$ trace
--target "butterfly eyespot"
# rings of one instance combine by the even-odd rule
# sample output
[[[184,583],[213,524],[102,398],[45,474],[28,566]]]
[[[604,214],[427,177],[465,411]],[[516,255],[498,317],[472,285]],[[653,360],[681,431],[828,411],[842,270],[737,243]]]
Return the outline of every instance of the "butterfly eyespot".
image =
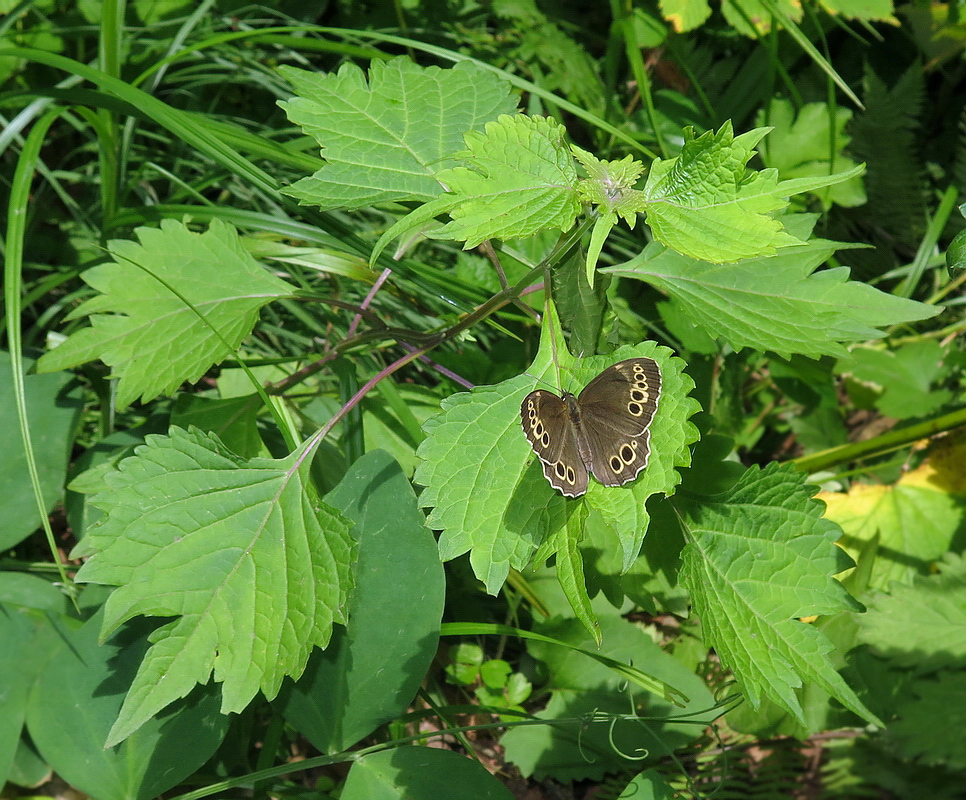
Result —
[[[543,447],[549,447],[550,443],[550,436],[545,430],[539,438]]]
[[[620,458],[626,465],[632,462],[635,456],[634,449],[630,444],[624,444],[620,451]]]
[[[632,399],[638,402],[642,402],[646,401],[647,397],[647,392],[640,388],[638,388],[631,391],[631,395]]]
[[[622,471],[624,465],[621,460],[618,456],[612,456],[610,460],[610,466],[613,472],[618,473]]]
[[[573,484],[576,482],[576,473],[572,467],[567,467],[567,479],[568,483]]]
[[[568,470],[562,462],[557,462],[554,466],[554,470],[559,479],[563,479],[568,476],[568,472],[572,472],[572,470]],[[569,482],[573,482],[572,480]]]
[[[544,427],[542,423],[538,421],[533,428],[533,432],[537,438],[542,439],[545,432]]]
[[[640,403],[634,402],[630,402],[627,406],[628,412],[634,416],[640,416],[643,412],[643,407]]]

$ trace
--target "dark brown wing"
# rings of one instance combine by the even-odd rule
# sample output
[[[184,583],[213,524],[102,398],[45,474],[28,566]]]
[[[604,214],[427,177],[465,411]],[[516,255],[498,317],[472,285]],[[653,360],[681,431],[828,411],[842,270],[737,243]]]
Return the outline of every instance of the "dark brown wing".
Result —
[[[576,497],[585,494],[588,482],[588,473],[578,451],[576,429],[564,401],[559,397],[542,389],[529,393],[521,405],[521,421],[524,432],[534,452],[542,462],[543,472],[549,483],[567,497]]]
[[[577,448],[582,460],[598,481],[609,486],[620,486],[632,480],[648,465],[650,438],[648,428],[656,413],[661,387],[661,375],[659,365],[651,358],[639,357],[619,362],[606,369],[590,382],[577,399],[579,418],[577,426]]]

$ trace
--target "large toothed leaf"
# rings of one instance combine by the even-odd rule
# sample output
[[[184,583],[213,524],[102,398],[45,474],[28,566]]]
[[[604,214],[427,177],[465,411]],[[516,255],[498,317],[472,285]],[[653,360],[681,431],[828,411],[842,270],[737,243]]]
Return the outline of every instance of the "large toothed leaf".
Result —
[[[825,355],[843,356],[848,352],[841,343],[884,336],[877,327],[926,318],[938,312],[935,307],[887,294],[868,285],[850,280],[848,268],[813,271],[843,245],[822,239],[807,240],[815,219],[809,215],[798,215],[787,219],[786,227],[801,237],[794,246],[785,247],[775,255],[748,259],[730,264],[715,264],[697,260],[653,243],[632,260],[600,271],[645,281],[667,292],[688,311],[690,320],[714,337],[719,337],[737,349],[747,346],[787,356],[796,353],[816,358]]]
[[[137,228],[139,243],[119,239],[108,244],[113,260],[83,272],[83,280],[100,293],[77,308],[70,317],[90,316],[91,326],[78,331],[38,361],[38,371],[52,371],[99,359],[111,367],[119,380],[116,402],[124,407],[140,396],[143,402],[174,391],[183,382],[197,381],[213,364],[229,356],[254,327],[260,308],[273,300],[291,295],[294,288],[269,274],[243,247],[234,228],[215,219],[206,233],[194,233],[178,221],[163,220],[160,229]]]
[[[680,479],[675,468],[691,463],[688,445],[697,438],[697,429],[687,420],[699,407],[688,394],[694,383],[682,371],[685,363],[652,341],[621,348],[610,355],[577,359],[558,349],[559,374],[552,360],[552,337],[563,338],[554,312],[549,312],[539,353],[526,375],[447,398],[442,405],[442,413],[424,425],[427,436],[417,452],[421,462],[414,479],[426,487],[419,501],[430,508],[429,525],[443,531],[438,544],[444,561],[469,551],[472,568],[491,594],[498,591],[510,569],[526,567],[538,547],[549,538],[557,546],[573,546],[573,530],[567,538],[553,536],[566,528],[576,506],[585,505],[599,514],[621,542],[625,569],[636,559],[648,525],[646,498],[658,492],[670,494]],[[606,487],[592,480],[586,495],[574,500],[566,499],[549,485],[521,427],[520,406],[525,396],[539,385],[554,384],[560,374],[566,389],[577,391],[607,366],[634,356],[649,356],[660,362],[663,390],[650,431],[651,454],[648,466],[634,482],[622,487]],[[549,558],[555,549],[540,551]],[[567,579],[577,579],[572,571]]]
[[[647,221],[658,239],[681,253],[706,261],[725,262],[774,253],[778,247],[797,243],[770,214],[787,206],[787,201],[777,184],[777,171],[771,170],[750,174],[745,166],[754,153],[754,147],[768,129],[758,129],[734,138],[730,124],[726,124],[717,132],[707,132],[696,138],[688,138],[680,155],[668,160],[656,159],[651,167],[643,193],[647,204]]]
[[[433,236],[464,241],[464,249],[472,248],[488,238],[505,239],[528,236],[546,228],[566,230],[572,225],[580,209],[577,192],[577,172],[571,152],[565,145],[565,129],[555,119],[521,116],[504,116],[485,126],[485,132],[470,132],[465,137],[467,150],[459,154],[469,166],[440,170],[436,177],[448,187],[455,207],[450,213],[454,219]]]
[[[241,712],[259,689],[269,698],[275,696],[285,675],[299,676],[313,647],[327,645],[334,623],[344,623],[355,546],[345,517],[319,500],[309,479],[311,454],[304,446],[284,459],[241,459],[222,446],[216,436],[173,428],[168,436],[149,436],[146,444],[105,478],[110,488],[92,499],[107,514],[87,535],[72,555],[92,555],[79,572],[77,580],[118,586],[105,607],[104,636],[135,615],[177,617],[151,635],[153,645],[142,663],[107,743],[120,742],[150,717],[212,676],[222,684],[222,711]]]
[[[484,123],[514,111],[516,102],[510,92],[510,85],[485,68],[465,61],[449,69],[421,67],[404,57],[385,62],[373,61],[368,84],[361,69],[346,63],[334,74],[318,74],[283,66],[279,71],[294,87],[297,96],[281,103],[289,118],[319,142],[326,165],[310,177],[300,180],[284,191],[302,202],[328,208],[350,208],[401,200],[431,200],[444,190],[433,174],[445,165],[442,160],[464,147],[463,134],[481,129]]]
[[[752,706],[757,709],[766,697],[805,723],[797,691],[804,685],[817,685],[855,713],[875,724],[880,724],[833,667],[830,657],[832,643],[821,631],[798,618],[819,614],[832,614],[861,607],[832,576],[849,565],[834,543],[842,531],[822,517],[822,505],[814,499],[804,476],[792,468],[773,465],[763,470],[752,467],[730,491],[691,510],[687,524],[689,542],[682,553],[682,572],[703,628],[706,644],[715,648],[725,665],[732,669]]]

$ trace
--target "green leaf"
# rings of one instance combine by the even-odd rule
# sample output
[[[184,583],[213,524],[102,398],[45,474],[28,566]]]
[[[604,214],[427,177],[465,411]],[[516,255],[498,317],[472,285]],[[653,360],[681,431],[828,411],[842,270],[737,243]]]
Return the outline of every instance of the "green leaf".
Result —
[[[782,179],[805,178],[828,178],[835,173],[848,171],[855,168],[856,162],[842,154],[851,140],[844,130],[852,116],[851,110],[834,106],[834,119],[829,119],[829,107],[823,103],[807,103],[799,109],[797,115],[791,101],[781,98],[774,98],[766,110],[759,113],[758,124],[773,126],[774,130],[763,142],[761,157],[766,166],[777,169]],[[850,207],[864,204],[867,200],[861,178],[857,176],[816,192],[826,210],[833,204]],[[834,146],[834,157],[829,160]]]
[[[356,583],[348,608],[349,626],[336,629],[326,651],[314,651],[305,672],[284,698],[284,717],[324,753],[342,752],[381,725],[406,711],[437,652],[445,588],[444,574],[433,534],[427,529],[412,487],[396,462],[384,452],[373,451],[356,461],[338,486],[324,498],[353,522],[359,545],[354,567]],[[405,582],[396,578],[404,573]]]
[[[568,518],[581,503],[599,511],[619,536],[627,566],[636,558],[647,527],[646,499],[655,492],[671,493],[679,480],[675,467],[690,463],[689,445],[697,438],[697,430],[686,420],[699,409],[696,401],[687,396],[694,383],[683,373],[684,361],[671,357],[669,349],[652,342],[621,348],[609,355],[577,359],[561,349],[557,352],[559,371],[554,368],[552,338],[563,341],[555,313],[548,313],[539,352],[528,373],[496,385],[479,387],[470,392],[453,395],[442,402],[442,413],[425,424],[426,438],[416,453],[421,461],[414,479],[426,488],[419,499],[424,507],[431,507],[429,526],[443,531],[439,541],[441,558],[446,561],[471,550],[470,564],[489,592],[496,594],[511,568],[524,569],[540,543],[565,527]],[[659,362],[664,380],[659,407],[651,427],[651,453],[648,467],[635,482],[622,487],[606,487],[592,480],[586,496],[567,500],[548,484],[521,428],[520,406],[527,393],[562,376],[565,389],[578,390],[610,364],[635,356],[650,356]]]
[[[849,269],[839,268],[813,272],[842,245],[829,241],[817,239],[799,242],[774,256],[718,265],[701,262],[652,243],[641,254],[628,262],[600,270],[604,273],[643,280],[667,292],[688,311],[692,321],[737,349],[747,346],[788,356],[795,353],[813,357],[848,354],[840,343],[884,336],[876,327],[927,318],[939,312],[937,308],[881,292],[866,284],[848,280]],[[795,218],[794,230],[806,235],[815,217]]]
[[[302,179],[283,191],[301,201],[327,209],[350,208],[402,200],[432,200],[444,191],[434,174],[463,144],[463,135],[504,114],[514,113],[516,101],[508,84],[486,68],[464,61],[449,69],[419,66],[403,56],[386,62],[372,62],[368,85],[361,69],[344,63],[336,74],[319,74],[281,65],[278,72],[292,84],[298,96],[280,103],[290,119],[321,144],[327,164],[311,177]]]
[[[577,193],[577,172],[571,153],[565,144],[566,130],[551,118],[503,115],[495,122],[486,123],[485,132],[469,132],[465,136],[467,150],[458,154],[469,166],[440,170],[435,177],[446,185],[456,204],[451,212],[453,220],[431,234],[436,238],[462,240],[466,250],[489,238],[506,239],[529,236],[548,227],[566,231],[572,226],[580,209]]]
[[[2,676],[3,720],[0,726],[0,777],[6,779],[10,776],[21,738],[31,688],[49,661],[51,652],[58,649],[57,633],[50,622],[68,611],[67,598],[49,581],[34,575],[4,570],[0,575],[0,641],[4,642],[0,656],[0,672]]]
[[[870,600],[867,613],[859,618],[859,638],[892,663],[919,673],[958,668],[966,661],[966,568],[961,556],[947,554],[946,560],[940,563],[941,574],[916,577],[908,584],[892,582],[889,593],[878,593]]]
[[[586,260],[586,275],[589,285],[594,286],[594,272],[604,242],[620,215],[631,229],[636,223],[637,214],[646,210],[643,193],[633,189],[645,166],[629,155],[620,161],[602,161],[573,144],[571,149],[578,160],[588,172],[588,178],[581,181],[578,187],[578,194],[584,202],[595,205],[599,215],[594,225]]]
[[[849,709],[874,724],[880,724],[834,669],[829,659],[832,644],[817,628],[799,621],[800,617],[859,609],[860,605],[831,576],[841,570],[834,543],[841,532],[836,525],[822,518],[822,508],[800,472],[773,464],[763,470],[751,467],[729,493],[690,509],[685,527],[689,542],[682,553],[682,573],[703,627],[706,644],[715,648],[724,663],[732,669],[752,706],[757,709],[764,696],[805,722],[797,691],[806,683],[815,683]]]
[[[549,676],[550,704],[535,716],[551,723],[544,727],[514,727],[502,739],[508,760],[513,761],[526,776],[552,774],[559,779],[599,778],[607,772],[629,768],[640,761],[642,751],[657,759],[700,736],[701,722],[711,722],[720,712],[714,708],[714,700],[704,683],[682,663],[663,651],[646,632],[615,614],[601,619],[602,645],[598,648],[583,625],[575,619],[554,619],[536,628],[540,633],[626,663],[633,662],[689,699],[683,709],[653,695],[642,696],[624,678],[579,652],[562,645],[530,640],[527,644],[528,652],[545,665]]]
[[[580,181],[578,193],[583,201],[599,207],[601,214],[620,216],[632,229],[636,221],[636,215],[646,209],[643,193],[633,188],[645,168],[643,164],[637,161],[630,155],[619,161],[602,161],[590,153],[572,144],[571,149],[575,156],[588,173],[588,178]]]
[[[597,646],[601,645],[600,623],[592,607],[585,583],[583,557],[579,544],[584,536],[588,513],[587,505],[580,505],[568,517],[564,526],[548,538],[538,553],[537,560],[545,560],[542,554],[556,553],[556,569],[559,583],[576,617],[592,635]]]
[[[345,517],[318,499],[308,478],[311,451],[304,446],[280,461],[258,457],[246,462],[229,451],[212,435],[172,428],[169,436],[153,436],[106,479],[111,489],[92,498],[107,514],[74,550],[74,556],[93,554],[77,575],[76,580],[118,586],[106,604],[103,636],[136,615],[179,617],[158,629],[109,737],[108,747],[124,739],[164,707],[213,675],[222,685],[222,711],[241,712],[259,689],[271,700],[286,675],[299,676],[313,647],[327,645],[335,622],[344,623],[355,549]]]
[[[218,712],[218,697],[214,687],[198,687],[191,697],[177,703],[160,719],[150,720],[117,747],[105,748],[103,743],[116,719],[126,691],[148,644],[150,625],[141,620],[101,644],[97,634],[102,622],[100,612],[82,625],[64,621],[51,628],[50,658],[30,697],[26,720],[30,734],[41,755],[62,778],[72,786],[100,800],[150,800],[162,794],[199,769],[216,752],[228,729],[230,720]]]
[[[853,376],[857,380],[876,385],[880,393],[874,404],[882,414],[900,419],[929,417],[954,397],[950,390],[932,388],[933,384],[949,374],[950,369],[943,364],[948,352],[936,341],[923,340],[901,345],[894,350],[874,349],[866,347],[853,348],[847,359],[840,360],[836,371]]]
[[[902,757],[929,765],[943,765],[951,769],[960,770],[966,768],[966,674],[961,670],[939,674],[935,679],[921,679],[908,686],[909,693],[899,697],[895,709],[898,719],[889,723],[888,736]],[[935,650],[935,641],[929,643],[929,651]]]
[[[353,763],[340,794],[340,800],[437,800],[441,798],[459,798],[463,800],[512,800],[512,794],[498,779],[488,773],[480,763],[450,751],[425,747],[401,747],[364,756]]]
[[[83,406],[82,393],[79,384],[69,385],[75,379],[68,372],[49,375],[26,375],[24,379],[25,401],[39,479],[46,509],[50,511],[62,496],[74,434]],[[12,548],[40,527],[41,521],[24,450],[10,370],[10,355],[0,350],[0,469],[0,485],[3,489],[0,499],[0,551]],[[24,370],[28,370],[34,362],[25,357]]]
[[[643,193],[647,206],[647,221],[657,239],[680,253],[701,260],[718,263],[774,254],[779,247],[800,244],[796,239],[783,231],[781,223],[768,214],[787,206],[787,201],[778,185],[776,170],[769,170],[749,174],[744,164],[755,154],[754,147],[768,130],[760,128],[734,138],[729,122],[716,133],[707,132],[696,138],[688,137],[679,156],[668,160],[656,159],[651,166]]]
[[[625,788],[617,800],[673,800],[675,793],[665,778],[660,773],[653,769],[648,769],[635,776]]]
[[[885,588],[893,581],[910,582],[916,574],[928,574],[936,560],[953,547],[966,521],[963,500],[966,489],[963,480],[966,446],[950,438],[939,444],[928,462],[902,476],[894,486],[853,483],[847,493],[823,493],[819,496],[827,505],[825,516],[841,526],[844,532],[840,545],[857,561],[866,545],[877,536],[879,541],[868,584],[874,588]]]
[[[203,431],[217,434],[222,443],[236,454],[246,458],[268,454],[257,427],[258,417],[264,406],[260,395],[252,393],[240,396],[219,399],[184,393],[178,396],[171,413],[170,425],[186,429],[193,427]],[[219,389],[221,389],[221,376],[219,376]]]
[[[206,233],[195,234],[179,221],[165,219],[159,229],[137,228],[141,244],[119,239],[108,244],[114,260],[83,272],[82,279],[101,294],[83,303],[69,317],[91,315],[91,327],[74,332],[65,342],[39,359],[38,370],[46,372],[72,367],[98,358],[113,368],[113,377],[119,377],[116,403],[125,407],[140,395],[142,402],[173,392],[183,381],[195,382],[215,363],[229,356],[254,327],[260,308],[275,299],[292,295],[293,287],[267,273],[246,251],[233,227],[214,219]]]

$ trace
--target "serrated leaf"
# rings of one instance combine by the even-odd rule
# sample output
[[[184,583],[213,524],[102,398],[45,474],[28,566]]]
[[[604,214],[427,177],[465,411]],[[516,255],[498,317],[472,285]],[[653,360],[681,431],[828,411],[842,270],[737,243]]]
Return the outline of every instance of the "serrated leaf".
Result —
[[[288,722],[324,753],[340,753],[383,724],[405,712],[437,651],[446,580],[432,533],[426,527],[412,485],[389,454],[371,450],[351,465],[341,483],[324,498],[353,521],[359,545],[354,562],[356,581],[348,606],[349,626],[336,629],[325,651],[314,651],[301,678],[277,700]]]
[[[646,210],[643,193],[632,188],[644,169],[644,165],[628,156],[619,161],[603,161],[573,144],[571,149],[578,160],[588,172],[588,178],[581,181],[578,187],[578,193],[582,200],[597,207],[598,217],[594,224],[586,259],[586,277],[590,286],[594,286],[594,271],[605,240],[620,216],[631,229],[635,226],[637,214]]]
[[[758,129],[734,138],[729,122],[717,132],[709,132],[687,140],[679,156],[667,160],[657,159],[652,163],[643,193],[647,206],[647,221],[657,239],[681,253],[699,260],[719,263],[774,254],[779,247],[800,243],[783,230],[781,223],[768,214],[788,205],[779,188],[775,169],[750,174],[744,166],[754,153],[754,146],[768,130]]]
[[[212,435],[172,428],[169,436],[152,436],[107,479],[111,489],[92,498],[107,514],[88,534],[72,555],[93,554],[77,575],[77,581],[119,586],[106,603],[103,637],[136,615],[178,617],[152,634],[153,645],[140,667],[107,744],[118,743],[163,708],[212,676],[222,683],[222,712],[241,712],[259,689],[271,700],[285,676],[301,674],[312,648],[327,645],[335,622],[344,623],[355,547],[346,518],[317,498],[308,477],[311,459],[305,446],[281,460],[257,458],[246,461],[232,454]]]
[[[727,264],[712,264],[696,260],[651,243],[638,257],[600,272],[639,279],[663,289],[686,308],[692,321],[737,349],[747,346],[762,350],[770,350],[786,357],[793,353],[814,357],[848,354],[840,343],[884,336],[876,327],[926,318],[939,313],[937,308],[884,293],[865,284],[848,280],[847,267],[813,272],[841,246],[831,241],[816,239],[785,248],[777,255]]]
[[[859,638],[892,663],[919,673],[959,667],[966,659],[966,569],[960,557],[952,555],[940,567],[942,571],[939,575],[917,576],[908,584],[893,582],[888,594],[880,593],[869,601],[868,611],[859,618]]]
[[[592,607],[586,586],[584,575],[583,556],[579,546],[584,534],[588,513],[587,506],[578,506],[568,517],[564,526],[544,542],[536,560],[540,560],[540,553],[556,554],[556,568],[558,581],[576,617],[593,637],[597,648],[601,646],[601,633],[599,620]]]
[[[91,326],[78,331],[38,361],[38,372],[55,371],[97,359],[112,367],[112,377],[119,377],[116,403],[123,408],[140,395],[142,402],[173,392],[181,383],[196,381],[215,363],[230,355],[253,329],[260,308],[275,299],[292,295],[293,287],[269,274],[243,247],[234,228],[214,219],[206,233],[196,234],[178,221],[165,219],[159,229],[139,228],[135,231],[141,243],[119,239],[108,243],[114,260],[83,272],[82,279],[100,293],[73,311],[70,318],[91,315]]]
[[[895,709],[898,719],[889,723],[888,736],[896,745],[899,752],[904,758],[913,759],[922,764],[944,765],[951,769],[962,770],[966,764],[966,676],[960,668],[953,672],[940,673],[935,679],[920,679],[907,687],[910,694],[899,697]],[[937,643],[929,642],[929,650],[935,649]]]
[[[839,529],[821,516],[822,505],[812,499],[812,489],[795,469],[772,464],[763,470],[751,467],[731,491],[713,501],[691,507],[686,524],[689,542],[682,553],[682,573],[702,625],[706,644],[715,648],[724,663],[732,669],[752,706],[757,709],[766,697],[805,722],[797,691],[805,684],[816,684],[852,711],[874,724],[881,724],[834,669],[829,657],[833,645],[817,628],[799,621],[800,617],[862,608],[831,576],[841,570],[834,548]]]
[[[463,135],[502,115],[514,112],[516,102],[509,85],[489,70],[466,61],[448,69],[419,66],[402,56],[386,62],[372,62],[368,85],[361,69],[345,63],[336,74],[321,75],[284,66],[278,70],[293,86],[298,96],[280,103],[290,119],[318,141],[327,164],[312,176],[298,181],[283,191],[303,202],[327,209],[350,208],[402,200],[432,200],[444,191],[434,175],[445,159],[463,147]]]
[[[464,137],[467,149],[459,155],[469,166],[440,170],[436,176],[447,187],[456,204],[451,213],[453,220],[432,234],[436,238],[465,240],[464,249],[470,249],[488,238],[507,239],[529,236],[548,227],[566,231],[572,226],[580,209],[577,193],[577,172],[571,153],[564,143],[566,131],[557,121],[548,118],[504,115],[494,122],[487,123],[484,132],[470,132]]]
[[[528,373],[502,383],[451,396],[442,402],[442,414],[426,423],[427,437],[416,452],[421,461],[414,480],[426,487],[420,498],[424,507],[431,507],[429,525],[443,531],[439,541],[441,557],[446,561],[471,550],[471,565],[490,593],[498,591],[511,568],[525,568],[540,543],[561,530],[579,503],[599,511],[615,529],[628,565],[637,555],[647,527],[646,499],[655,492],[671,493],[680,479],[674,467],[687,465],[690,460],[688,445],[697,439],[697,430],[686,420],[699,409],[697,402],[687,396],[694,383],[682,373],[684,361],[670,357],[670,350],[650,342],[622,348],[608,355],[576,359],[561,349],[556,356],[565,389],[579,389],[609,365],[633,356],[650,356],[661,364],[663,387],[659,407],[651,427],[651,453],[648,467],[635,482],[621,487],[606,487],[592,480],[586,496],[569,501],[549,486],[523,433],[520,420],[520,406],[525,396],[536,387],[555,383],[558,372],[552,359],[552,338],[563,341],[555,313],[550,312],[538,354]]]

